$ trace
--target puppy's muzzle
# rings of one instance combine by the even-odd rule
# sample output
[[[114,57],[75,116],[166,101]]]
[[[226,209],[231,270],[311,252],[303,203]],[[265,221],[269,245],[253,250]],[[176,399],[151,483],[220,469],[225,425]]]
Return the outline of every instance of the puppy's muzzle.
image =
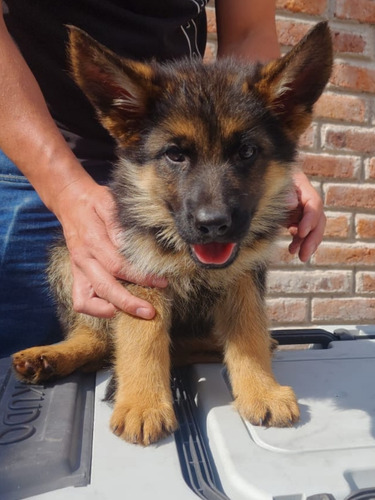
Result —
[[[207,240],[215,241],[224,237],[230,229],[232,224],[232,218],[229,210],[221,210],[214,207],[213,208],[207,207],[200,207],[193,213],[194,225],[200,235],[204,237]]]

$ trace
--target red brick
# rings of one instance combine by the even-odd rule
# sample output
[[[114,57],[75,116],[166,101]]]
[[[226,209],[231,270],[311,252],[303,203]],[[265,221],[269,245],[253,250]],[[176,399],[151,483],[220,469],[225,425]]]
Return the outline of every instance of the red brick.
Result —
[[[368,154],[375,154],[375,131],[373,128],[327,125],[322,126],[322,145],[324,149],[342,150]]]
[[[319,247],[312,258],[312,265],[323,266],[338,267],[345,266],[345,267],[357,265],[368,266],[373,266],[375,263],[375,246],[371,244],[364,245],[359,243],[353,243],[355,244],[339,242],[339,243],[323,242]]]
[[[289,298],[278,298],[276,299],[268,298],[266,302],[268,318],[274,326],[279,323],[282,324],[300,324],[306,322],[308,319],[308,303],[307,299]]]
[[[346,184],[331,184],[325,187],[325,206],[348,208],[358,208],[375,209],[375,186],[367,184],[368,185]]]
[[[375,272],[362,272],[362,271],[356,273],[356,293],[361,294],[361,293],[368,294],[366,293],[373,294],[375,290]]]
[[[336,0],[335,16],[341,19],[345,19],[356,20],[365,23],[375,23],[375,4],[374,0]]]
[[[268,294],[280,295],[292,294],[299,295],[315,293],[346,293],[350,291],[351,283],[351,271],[322,271],[320,270],[314,271],[303,269],[305,270],[292,270],[284,271],[274,270],[269,273],[268,282]]]
[[[295,20],[289,20],[282,18],[276,18],[276,28],[277,30],[279,43],[284,46],[293,46],[297,44],[315,23],[307,23],[299,22]]]
[[[362,123],[366,120],[367,110],[367,101],[360,97],[330,93],[324,93],[317,102],[314,108],[314,114],[316,117],[327,118],[331,120],[337,120]]]
[[[355,224],[357,237],[363,239],[369,239],[373,241],[375,240],[375,216],[371,215],[357,215],[356,217]],[[375,186],[373,187],[374,191],[375,191]]]
[[[280,239],[277,243],[275,247],[271,261],[271,266],[279,267],[287,265],[299,266],[303,265],[299,259],[298,256],[290,254],[288,250],[288,246],[292,240],[291,236],[286,237],[288,238],[282,240]]]
[[[365,171],[366,179],[373,180],[375,179],[375,158],[370,158],[366,164]]]
[[[335,30],[331,28],[332,32],[332,39],[334,52],[344,54],[366,55],[368,46],[368,42],[366,34],[360,31],[356,33],[352,31],[350,32],[339,30]],[[288,19],[277,17],[276,20],[276,27],[278,35],[279,43],[284,46],[293,46],[297,44],[309,30],[313,27],[315,23],[302,21],[295,19]]]
[[[314,15],[321,15],[325,12],[327,5],[327,0],[317,0],[313,1],[309,0],[276,0],[276,7],[279,9],[283,9],[288,10],[292,12],[299,13]]]
[[[317,125],[313,123],[306,130],[300,137],[299,143],[299,147],[302,148],[314,148],[316,141],[317,129]]]
[[[326,298],[322,299],[318,298],[312,300],[312,320],[315,322],[344,323],[362,323],[373,322],[375,318],[375,298],[369,298],[357,297],[355,298],[338,298],[330,299]]]
[[[332,30],[333,45],[335,53],[348,54],[362,55],[366,55],[368,45],[367,36],[363,33],[353,33],[355,32],[348,33],[348,32]]]
[[[358,176],[358,171],[360,167],[360,159],[356,157],[348,156],[329,155],[308,153],[300,153],[300,160],[299,164],[307,175],[320,177],[340,179],[356,179]]]
[[[336,63],[334,65],[330,81],[333,85],[349,90],[375,93],[375,70],[371,68],[367,68],[362,66],[356,66],[345,63]]]
[[[324,238],[348,238],[350,234],[351,222],[351,214],[335,214],[326,212],[327,221],[326,222],[326,226],[324,234]]]

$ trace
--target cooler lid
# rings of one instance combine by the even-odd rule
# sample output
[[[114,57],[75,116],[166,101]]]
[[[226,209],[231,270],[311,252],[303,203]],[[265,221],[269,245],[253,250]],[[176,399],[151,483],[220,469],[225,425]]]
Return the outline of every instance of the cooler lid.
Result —
[[[196,365],[190,369],[189,376],[197,420],[203,437],[206,441],[225,494],[232,500],[253,499],[302,500],[315,495],[330,494],[326,497],[342,500],[359,489],[375,488],[375,339],[330,342],[328,349],[283,350],[276,352],[273,365],[276,377],[281,384],[292,386],[296,393],[301,411],[301,421],[293,427],[284,429],[257,427],[242,420],[232,406],[232,398],[226,370],[220,365]],[[375,498],[375,489],[371,495],[363,498]]]

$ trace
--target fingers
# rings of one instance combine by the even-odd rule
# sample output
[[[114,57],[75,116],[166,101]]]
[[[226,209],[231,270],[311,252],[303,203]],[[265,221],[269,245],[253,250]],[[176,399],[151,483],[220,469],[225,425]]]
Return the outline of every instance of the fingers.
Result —
[[[317,249],[323,238],[326,222],[326,217],[323,210],[323,203],[320,196],[310,182],[303,172],[298,172],[295,176],[295,180],[296,192],[298,192],[299,206],[299,219],[291,221],[291,225],[289,227],[289,231],[293,238],[288,250],[292,254],[298,253],[299,257],[302,262],[306,262]],[[294,209],[294,214],[298,213],[298,209]]]
[[[316,226],[313,231],[309,232],[307,236],[304,238],[302,240],[299,251],[299,257],[302,262],[306,262],[313,255],[320,244],[322,240],[326,224],[326,218],[323,212]]]
[[[292,255],[298,253],[299,259],[303,262],[307,262],[315,252],[322,240],[325,228],[326,222],[326,216],[322,213],[315,227],[312,231],[308,232],[305,237],[301,237],[299,231],[294,234],[291,244],[289,246],[289,251]]]
[[[73,302],[75,311],[103,318],[112,318],[118,309],[122,310],[132,315],[145,319],[152,319],[155,314],[155,310],[152,305],[145,301],[134,296],[116,280],[113,276],[109,275],[95,262],[93,262],[88,276],[81,271],[75,266],[73,268]]]
[[[73,287],[72,291],[73,307],[75,311],[81,313],[103,318],[112,318],[116,312],[116,307],[104,299],[99,298],[96,294],[91,284],[84,274],[75,266],[72,263],[73,281]]]

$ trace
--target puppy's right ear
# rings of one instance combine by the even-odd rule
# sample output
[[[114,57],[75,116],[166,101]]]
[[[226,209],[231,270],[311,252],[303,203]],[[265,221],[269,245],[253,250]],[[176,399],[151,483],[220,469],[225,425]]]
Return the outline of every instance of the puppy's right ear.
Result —
[[[150,65],[121,58],[95,40],[82,30],[72,26],[68,26],[69,32],[69,39],[68,52],[72,74],[75,81],[79,86],[93,105],[102,124],[116,140],[119,144],[125,146],[137,140],[141,127],[141,122],[147,112],[149,104],[160,90],[152,81],[153,71]]]

